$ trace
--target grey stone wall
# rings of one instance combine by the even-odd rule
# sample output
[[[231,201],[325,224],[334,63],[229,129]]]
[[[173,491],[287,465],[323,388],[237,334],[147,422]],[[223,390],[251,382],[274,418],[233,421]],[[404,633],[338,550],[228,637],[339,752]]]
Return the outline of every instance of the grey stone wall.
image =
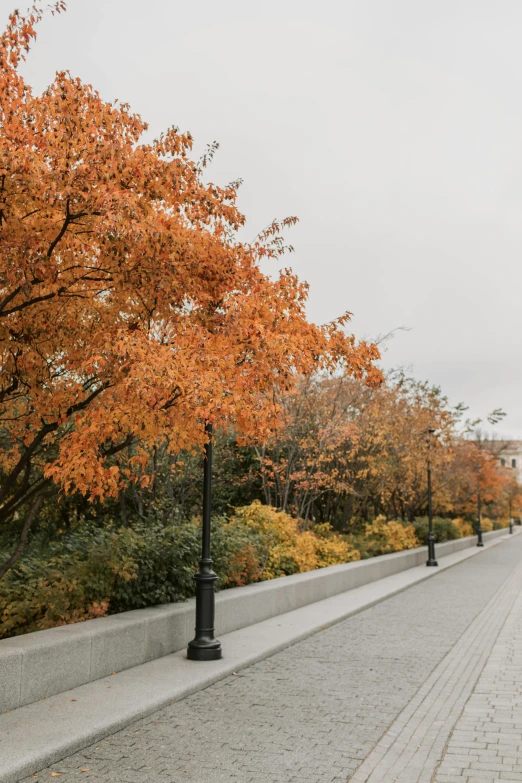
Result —
[[[166,655],[185,648],[194,631],[194,598],[187,602],[164,605],[91,620],[0,641],[0,713],[19,707]],[[426,546],[416,549],[326,568],[223,591],[216,596],[216,635],[233,631],[420,565],[424,565],[427,555]],[[438,558],[476,544],[476,536],[436,545]],[[484,534],[485,540],[504,535],[506,531],[500,530]]]

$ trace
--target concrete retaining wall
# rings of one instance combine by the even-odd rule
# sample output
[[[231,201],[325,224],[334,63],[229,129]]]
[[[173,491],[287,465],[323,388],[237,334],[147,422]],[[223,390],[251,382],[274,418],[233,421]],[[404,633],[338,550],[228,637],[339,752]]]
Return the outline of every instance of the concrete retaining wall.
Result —
[[[0,641],[0,712],[16,708],[177,651],[185,647],[194,634],[194,598],[187,602],[168,604],[91,620]],[[425,563],[427,555],[427,547],[416,549],[326,568],[223,591],[216,596],[216,631],[218,636],[247,626]],[[436,545],[438,558],[476,544],[476,536]],[[485,540],[504,535],[506,530],[484,533]]]

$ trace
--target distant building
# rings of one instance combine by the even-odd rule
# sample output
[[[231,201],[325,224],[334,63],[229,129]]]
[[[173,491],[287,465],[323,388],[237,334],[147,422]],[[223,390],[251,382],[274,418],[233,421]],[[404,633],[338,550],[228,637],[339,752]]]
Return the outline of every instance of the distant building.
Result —
[[[516,471],[517,479],[520,484],[522,484],[522,440],[500,441],[489,441],[488,445],[498,460],[499,465],[506,468],[510,468]]]

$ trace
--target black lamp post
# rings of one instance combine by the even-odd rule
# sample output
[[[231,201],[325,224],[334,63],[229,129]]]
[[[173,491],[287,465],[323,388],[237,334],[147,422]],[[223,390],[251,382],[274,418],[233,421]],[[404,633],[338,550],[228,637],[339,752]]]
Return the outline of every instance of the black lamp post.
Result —
[[[477,512],[478,522],[477,533],[478,537],[477,546],[482,547],[484,546],[482,537],[481,518],[481,504],[480,481],[480,470],[481,466],[478,464],[478,474],[477,497]]]
[[[220,659],[222,654],[221,644],[214,636],[215,594],[215,583],[218,577],[212,569],[212,561],[210,555],[211,509],[212,457],[212,423],[207,422],[205,428],[208,438],[205,448],[203,502],[202,554],[199,564],[199,571],[193,576],[196,583],[196,611],[195,638],[188,644],[187,653],[187,658],[191,660],[204,661]]]
[[[432,434],[433,436],[435,430],[431,428],[428,431],[428,438],[427,442],[428,446],[427,457],[427,469],[428,491],[428,518],[429,522],[428,545],[428,559],[426,563],[427,566],[438,566],[435,554],[435,539],[433,529],[432,496],[431,471],[431,462],[430,455]]]
[[[513,535],[513,529],[512,510],[512,501],[510,496],[509,499],[509,533]]]

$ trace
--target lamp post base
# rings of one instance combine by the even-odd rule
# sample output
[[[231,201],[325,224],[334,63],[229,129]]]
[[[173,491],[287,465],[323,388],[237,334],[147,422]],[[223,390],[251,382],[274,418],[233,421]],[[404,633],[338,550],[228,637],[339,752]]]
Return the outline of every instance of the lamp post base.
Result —
[[[222,650],[220,642],[218,640],[214,640],[214,646],[198,646],[189,644],[187,648],[187,659],[197,661],[208,661],[221,659],[222,655]]]
[[[193,576],[196,583],[196,611],[195,638],[187,644],[187,659],[197,661],[219,660],[222,656],[221,642],[214,638],[214,627],[215,597],[214,590],[217,576],[212,570],[212,562],[210,558],[201,558],[199,572]]]
[[[431,529],[428,538],[428,559],[425,565],[429,567],[434,567],[438,566],[438,561],[437,563],[435,552],[435,538],[433,533]]]

